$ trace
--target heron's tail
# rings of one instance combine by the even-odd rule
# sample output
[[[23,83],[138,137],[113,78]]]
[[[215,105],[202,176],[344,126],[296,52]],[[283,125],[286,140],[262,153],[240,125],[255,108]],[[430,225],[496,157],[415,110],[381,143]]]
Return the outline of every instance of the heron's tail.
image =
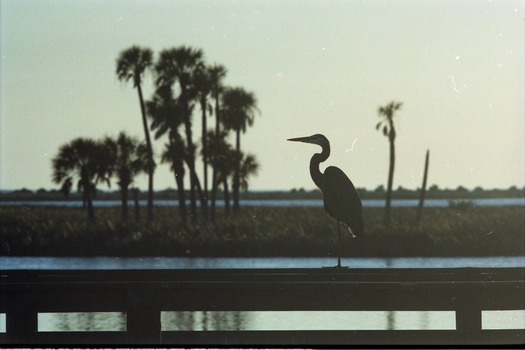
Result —
[[[364,225],[353,229],[349,226],[345,224],[344,223],[344,228],[345,226],[350,234],[351,234],[352,238],[355,238],[362,237],[364,233]]]
[[[342,222],[341,222],[343,225],[348,231],[352,237],[352,238],[356,238],[357,237],[349,226]]]

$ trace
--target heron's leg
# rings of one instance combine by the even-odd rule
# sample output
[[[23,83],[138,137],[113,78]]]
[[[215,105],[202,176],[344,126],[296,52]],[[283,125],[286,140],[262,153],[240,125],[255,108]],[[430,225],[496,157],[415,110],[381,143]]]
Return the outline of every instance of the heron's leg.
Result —
[[[341,237],[340,222],[338,221],[337,220],[338,224],[338,263],[337,267],[339,268],[342,267],[341,264]]]

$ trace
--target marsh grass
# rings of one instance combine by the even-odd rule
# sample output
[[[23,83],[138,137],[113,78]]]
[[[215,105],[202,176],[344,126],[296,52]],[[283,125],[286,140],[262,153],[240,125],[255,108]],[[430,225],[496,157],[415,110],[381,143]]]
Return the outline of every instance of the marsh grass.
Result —
[[[238,217],[227,219],[220,215],[215,224],[201,222],[187,227],[180,227],[176,208],[164,207],[155,207],[155,222],[149,225],[144,221],[136,222],[131,218],[126,224],[120,220],[120,208],[96,208],[97,222],[87,223],[83,208],[60,207],[18,206],[13,207],[0,207],[0,229],[2,244],[2,254],[17,256],[273,256],[334,256],[337,251],[337,224],[325,214],[322,208],[300,207],[244,207]],[[366,229],[364,237],[353,240],[344,230],[342,243],[344,256],[473,256],[524,255],[525,211],[523,207],[451,207],[447,208],[426,208],[421,221],[417,226],[414,222],[417,208],[392,208],[392,224],[388,229],[382,225],[384,212],[382,208],[364,208],[364,218]]]

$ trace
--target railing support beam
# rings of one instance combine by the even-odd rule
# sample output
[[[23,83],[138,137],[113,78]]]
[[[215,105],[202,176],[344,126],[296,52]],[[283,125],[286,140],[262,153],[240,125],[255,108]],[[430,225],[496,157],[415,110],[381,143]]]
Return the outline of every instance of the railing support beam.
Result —
[[[480,294],[478,294],[456,299],[457,303],[455,309],[455,314],[456,330],[461,331],[482,331],[482,309],[481,305]]]
[[[152,294],[144,295],[143,291],[140,290],[136,292],[130,291],[128,295],[130,303],[130,308],[127,312],[126,317],[126,324],[128,339],[131,344],[162,344],[161,333],[161,328],[160,309],[158,303],[152,298]]]
[[[31,312],[23,311],[25,312],[7,313],[6,316],[6,337],[9,342],[20,343],[33,343],[36,338],[38,330],[38,323],[37,312]]]
[[[478,309],[464,308],[460,308],[455,311],[456,330],[461,331],[481,331],[482,327],[482,316],[481,318],[482,312]]]

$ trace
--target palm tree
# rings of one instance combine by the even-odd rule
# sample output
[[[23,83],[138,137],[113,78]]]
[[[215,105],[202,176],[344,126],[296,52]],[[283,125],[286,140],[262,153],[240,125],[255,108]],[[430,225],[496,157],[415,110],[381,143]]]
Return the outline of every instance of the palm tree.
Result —
[[[220,127],[221,123],[220,112],[220,100],[223,89],[222,81],[226,75],[227,72],[225,67],[221,65],[216,64],[208,68],[211,85],[211,93],[216,105],[214,109],[215,115],[215,144],[218,144],[220,140]],[[216,196],[218,184],[218,170],[216,165],[218,154],[216,149],[212,147],[212,157],[210,161],[213,167],[212,182],[211,207],[211,218],[213,222],[215,219],[215,210]]]
[[[202,58],[203,54],[201,50],[183,46],[178,48],[163,50],[156,65],[157,79],[157,86],[172,86],[177,82],[179,83],[180,93],[177,99],[180,106],[185,127],[188,157],[187,162],[190,172],[190,188],[191,214],[194,222],[196,219],[196,182],[195,161],[195,148],[192,137],[192,128],[191,117],[195,95],[195,90],[193,87],[193,77],[197,68],[203,64]]]
[[[66,200],[69,199],[69,195],[73,184],[72,179],[71,177],[68,177],[63,183],[61,187],[60,191],[64,196]]]
[[[203,166],[203,174],[204,178],[203,181],[204,185],[202,191],[202,206],[203,216],[206,221],[208,217],[208,148],[206,135],[207,131],[207,112],[211,113],[212,107],[208,102],[208,98],[211,94],[212,86],[211,76],[208,70],[204,65],[200,65],[196,70],[193,79],[196,96],[200,105],[202,116],[202,144]]]
[[[78,190],[83,192],[83,200],[87,205],[88,221],[94,221],[95,219],[92,201],[96,191],[96,184],[104,180],[109,186],[109,179],[111,175],[111,167],[109,166],[108,155],[104,146],[100,143],[88,138],[77,138],[59,147],[58,155],[52,160],[53,172],[52,182],[63,185],[71,182],[73,178],[78,178]]]
[[[146,144],[140,143],[138,139],[128,136],[125,132],[121,131],[116,140],[110,137],[106,137],[104,141],[107,151],[110,155],[114,168],[114,172],[117,177],[119,186],[121,191],[122,211],[122,220],[126,221],[128,217],[128,197],[129,187],[132,183],[135,177],[142,172],[148,173],[148,153]]]
[[[183,123],[180,105],[173,99],[171,86],[164,86],[157,89],[151,101],[146,102],[148,114],[152,120],[151,127],[155,132],[155,140],[168,133],[168,142],[162,155],[162,162],[171,164],[171,169],[174,173],[176,185],[177,184],[179,205],[178,206],[180,219],[182,224],[186,225],[186,206],[184,181],[185,169],[184,171],[185,148],[183,139],[179,132],[179,128]]]
[[[183,166],[185,147],[182,139],[176,138],[171,135],[169,138],[169,142],[165,144],[165,147],[161,157],[161,162],[170,164],[170,169],[174,172],[175,180],[177,186],[179,206],[178,204],[180,220],[182,225],[186,224],[186,198],[183,178],[185,174],[184,165]]]
[[[231,145],[225,141],[221,147],[222,151],[217,164],[218,168],[218,182],[223,186],[224,207],[225,215],[228,217],[230,213],[230,184],[229,179],[234,178],[236,171],[238,163],[238,154]]]
[[[241,154],[240,178],[241,189],[245,191],[249,190],[248,189],[248,180],[252,175],[257,176],[260,166],[260,165],[257,161],[255,155],[251,154],[246,154],[248,155]]]
[[[237,167],[237,163],[235,157],[236,152],[231,147],[225,159],[222,160],[220,166],[218,174],[218,181],[222,184],[223,188],[224,206],[224,210],[227,218],[230,214],[230,188],[228,179],[234,176]]]
[[[236,153],[232,146],[226,141],[228,134],[227,130],[221,130],[218,139],[214,131],[208,131],[207,136],[209,147],[214,150],[214,154],[209,153],[207,156],[209,162],[214,157],[214,169],[216,176],[216,182],[217,180],[216,189],[218,189],[222,184],[224,195],[224,208],[226,216],[228,216],[230,211],[230,196],[228,179],[233,176],[235,171],[236,157]]]
[[[141,85],[143,76],[146,70],[152,65],[153,59],[153,54],[151,50],[147,48],[142,48],[138,46],[134,46],[121,52],[116,63],[116,73],[119,79],[126,82],[132,79],[134,88],[137,88],[142,117],[143,124],[148,154],[148,182],[147,215],[149,222],[153,221],[153,181],[154,165],[152,145],[147,124],[146,112]]]
[[[376,130],[382,129],[384,136],[388,138],[390,145],[390,158],[388,178],[386,198],[385,215],[384,222],[387,227],[390,223],[390,215],[392,191],[395,160],[395,142],[396,134],[394,124],[394,113],[402,108],[402,103],[393,101],[384,106],[380,106],[378,110],[379,117],[384,119],[376,124]]]
[[[256,99],[253,93],[245,91],[243,88],[238,87],[226,89],[223,94],[222,115],[224,124],[227,128],[235,131],[236,135],[236,151],[239,155],[241,151],[240,146],[240,138],[241,132],[246,132],[247,126],[251,126],[253,124],[255,113],[257,110],[256,103]],[[233,209],[234,214],[239,213],[239,199],[240,177],[240,160],[239,158],[235,170],[233,185],[234,204]]]

